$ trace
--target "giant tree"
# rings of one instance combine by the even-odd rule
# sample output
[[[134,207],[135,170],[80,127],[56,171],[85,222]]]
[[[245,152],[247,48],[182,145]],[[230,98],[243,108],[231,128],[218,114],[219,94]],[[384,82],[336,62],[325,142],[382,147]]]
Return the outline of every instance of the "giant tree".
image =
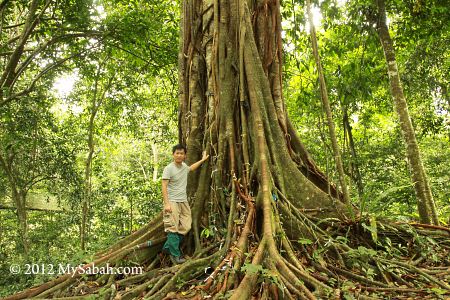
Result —
[[[372,218],[369,223],[350,213],[353,209],[338,200],[339,191],[331,184],[316,166],[289,122],[283,103],[281,65],[282,61],[280,1],[184,1],[181,27],[179,65],[179,140],[188,146],[188,163],[197,160],[205,148],[212,158],[200,170],[190,175],[188,193],[193,213],[193,228],[184,250],[193,256],[181,265],[167,266],[168,260],[158,253],[164,238],[161,215],[139,230],[105,250],[97,253],[93,262],[85,265],[73,274],[67,274],[6,299],[31,297],[61,297],[89,293],[108,298],[132,299],[136,297],[200,299],[206,295],[236,299],[250,299],[252,295],[265,298],[309,299],[339,297],[346,294],[375,293],[431,293],[435,291],[414,288],[431,282],[438,290],[449,291],[450,286],[438,277],[424,272],[400,256],[413,254],[407,248],[392,250],[392,241],[404,245],[418,233],[409,226],[394,225],[384,226]],[[119,266],[131,261],[146,265],[144,274],[123,278],[110,274],[94,277],[95,285],[80,284],[81,274],[93,266]],[[447,246],[450,239],[438,231],[429,231],[430,238],[439,238]],[[409,283],[401,277],[403,272],[422,274]],[[404,284],[409,288],[396,288],[392,282]],[[353,284],[342,284],[346,280],[360,283],[357,287]],[[372,250],[378,245],[387,252]],[[389,235],[397,229],[398,235]]]

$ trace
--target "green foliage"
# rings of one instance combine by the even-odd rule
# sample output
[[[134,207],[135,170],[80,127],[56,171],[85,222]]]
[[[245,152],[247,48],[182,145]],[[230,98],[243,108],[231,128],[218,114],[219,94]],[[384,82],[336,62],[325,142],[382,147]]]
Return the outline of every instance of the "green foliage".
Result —
[[[437,254],[440,247],[432,237],[426,236],[420,236],[412,227],[408,226],[406,230],[414,237],[411,244],[414,249],[412,249],[416,254],[417,252],[421,256],[430,258],[434,262],[438,262],[440,259]]]
[[[253,275],[259,273],[263,271],[263,266],[261,265],[257,265],[249,263],[245,263],[241,268],[241,271],[245,273],[247,273]]]
[[[217,230],[215,226],[212,225],[207,228],[204,228],[201,232],[200,236],[205,238],[207,239],[211,237],[214,237]]]
[[[93,253],[138,229],[161,209],[160,175],[162,166],[167,162],[169,145],[175,142],[177,115],[177,88],[175,84],[178,41],[179,3],[172,1],[148,1],[144,3],[125,1],[99,1],[77,0],[51,2],[38,25],[29,37],[19,62],[29,59],[15,85],[3,87],[0,102],[0,153],[4,159],[11,159],[18,189],[55,196],[69,211],[27,211],[31,250],[27,257],[23,255],[16,217],[11,210],[0,210],[0,220],[2,231],[0,238],[0,271],[6,275],[0,281],[2,296],[48,280],[52,275],[38,275],[10,274],[9,267],[12,263],[23,264],[31,262],[42,264],[71,263],[75,265],[89,258],[79,251],[79,225],[81,221],[81,202],[84,197],[84,179],[89,118],[93,108],[92,100],[96,98],[98,109],[94,124],[94,155],[92,163],[89,226],[87,252]],[[4,26],[19,23],[28,12],[29,1],[10,1],[2,13]],[[52,95],[51,87],[59,75],[72,74],[76,82],[72,91],[66,95]],[[0,204],[7,198],[11,198],[12,188],[6,169],[0,167]],[[14,43],[6,44],[6,39],[12,38],[15,31],[2,26],[2,52],[14,51]],[[3,102],[6,98],[25,89],[30,91],[7,102]],[[43,75],[39,73],[48,66],[52,66]],[[35,56],[27,56],[36,49]],[[40,48],[46,41],[48,46]]]
[[[30,233],[30,239],[32,246],[31,251],[27,258],[19,252],[20,239],[17,234],[17,226],[16,219],[12,211],[6,210],[0,210],[0,217],[2,228],[2,238],[0,241],[0,272],[5,275],[0,277],[0,283],[1,289],[0,295],[4,296],[17,291],[21,290],[25,287],[35,285],[49,280],[55,276],[46,272],[40,272],[37,274],[24,274],[27,269],[26,264],[34,264],[43,265],[49,269],[49,266],[53,266],[53,270],[56,272],[59,263],[66,264],[78,265],[84,256],[77,252],[77,247],[73,246],[78,237],[78,233],[77,224],[73,222],[67,212],[46,212],[34,211],[28,213],[30,228],[34,228]],[[18,265],[22,268],[20,274],[12,274],[9,268],[12,265]]]
[[[373,242],[376,243],[378,242],[378,231],[377,224],[375,216],[374,216],[370,218],[369,223],[370,224],[362,223],[362,227],[368,231],[370,232]]]
[[[262,265],[257,265],[250,263],[243,263],[245,264],[241,267],[241,271],[247,274],[252,275],[260,274],[259,281],[264,281],[270,283],[276,284],[280,289],[284,289],[280,282],[277,275],[272,271],[263,267]]]
[[[322,25],[317,28],[319,50],[327,84],[331,104],[346,171],[349,176],[354,202],[359,202],[360,210],[393,217],[417,219],[416,201],[397,118],[393,111],[384,58],[375,28],[376,17],[373,1],[350,1],[343,4],[332,1],[322,1],[321,5]],[[448,219],[450,188],[441,184],[448,181],[448,171],[443,173],[450,161],[448,143],[449,96],[448,89],[448,47],[448,23],[443,15],[449,10],[436,0],[419,7],[412,7],[409,2],[387,2],[398,62],[406,95],[435,199],[443,221]],[[284,64],[285,96],[287,111],[305,146],[322,169],[337,183],[337,178],[324,117],[320,103],[320,94],[302,5],[294,2],[284,4],[283,22],[286,64]],[[351,128],[356,157],[352,155],[348,135],[348,129],[343,127],[344,118],[347,114]],[[363,194],[357,191],[354,163],[358,166],[363,186]]]
[[[43,91],[36,91],[40,93],[34,97],[26,97],[20,102],[13,103],[4,109],[0,117],[0,144],[3,145],[0,150],[0,154],[4,157],[7,164],[11,166],[10,173],[15,179],[14,184],[9,180],[6,189],[9,193],[13,187],[26,193],[32,189],[40,187],[52,191],[51,187],[58,183],[60,191],[65,190],[76,184],[78,179],[74,168],[75,158],[73,150],[74,146],[68,138],[70,134],[66,131],[58,127],[57,121],[51,112],[51,106],[53,99]],[[1,168],[0,173],[7,177],[5,168]],[[43,185],[46,182],[48,186]]]
[[[377,255],[377,253],[375,250],[361,246],[360,246],[356,249],[352,249],[347,252],[347,255],[351,258],[356,260],[360,260],[364,262],[366,262],[370,260],[373,257]]]
[[[298,240],[298,243],[302,245],[308,245],[313,244],[313,241],[309,239],[303,238],[302,238]]]

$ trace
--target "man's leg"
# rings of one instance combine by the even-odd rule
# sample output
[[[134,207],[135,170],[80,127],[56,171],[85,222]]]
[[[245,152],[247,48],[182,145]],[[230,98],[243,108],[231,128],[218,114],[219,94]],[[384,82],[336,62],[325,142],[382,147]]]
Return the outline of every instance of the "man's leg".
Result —
[[[180,240],[178,234],[180,218],[180,213],[178,203],[174,202],[170,202],[172,208],[172,212],[168,213],[164,212],[163,220],[165,231],[167,234],[167,239],[163,247],[163,251],[167,252],[171,255],[175,257],[180,257],[181,253],[179,249]]]
[[[191,228],[192,219],[191,215],[191,211],[188,202],[181,202],[180,204],[179,202],[180,214],[178,230],[180,245],[183,240],[185,235],[188,233]]]
[[[164,245],[163,246],[163,251],[167,252],[171,255],[175,257],[180,257],[181,255],[181,253],[179,247],[180,242],[179,240],[179,236],[177,233],[169,232],[167,234],[167,239]]]
[[[179,218],[178,233],[182,235],[186,235],[190,230],[192,221],[191,210],[189,206],[189,204],[186,200],[186,202],[180,202],[179,205]]]

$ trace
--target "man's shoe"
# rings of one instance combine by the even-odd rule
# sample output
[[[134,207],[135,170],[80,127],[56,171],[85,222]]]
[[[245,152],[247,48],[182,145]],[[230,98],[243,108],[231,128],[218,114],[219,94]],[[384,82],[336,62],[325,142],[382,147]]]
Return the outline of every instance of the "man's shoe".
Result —
[[[173,264],[181,264],[185,262],[186,260],[184,258],[178,257],[171,255],[169,257]]]

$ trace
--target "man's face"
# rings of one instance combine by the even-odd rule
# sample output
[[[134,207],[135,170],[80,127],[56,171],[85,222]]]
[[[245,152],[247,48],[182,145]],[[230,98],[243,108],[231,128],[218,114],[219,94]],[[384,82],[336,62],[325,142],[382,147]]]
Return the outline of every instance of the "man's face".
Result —
[[[185,160],[186,154],[184,150],[185,149],[177,149],[173,154],[173,156],[174,162],[179,164],[183,162]]]

